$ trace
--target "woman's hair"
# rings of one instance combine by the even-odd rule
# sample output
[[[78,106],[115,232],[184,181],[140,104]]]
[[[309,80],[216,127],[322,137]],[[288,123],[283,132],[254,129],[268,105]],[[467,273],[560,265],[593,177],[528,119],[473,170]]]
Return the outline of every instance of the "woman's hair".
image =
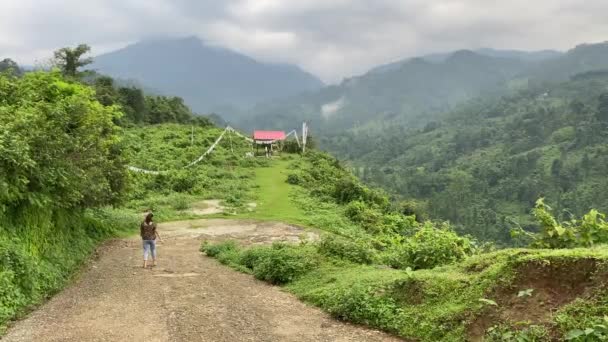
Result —
[[[154,217],[153,212],[152,214],[151,212],[147,214],[145,218],[145,222],[149,222],[152,221],[153,215]]]

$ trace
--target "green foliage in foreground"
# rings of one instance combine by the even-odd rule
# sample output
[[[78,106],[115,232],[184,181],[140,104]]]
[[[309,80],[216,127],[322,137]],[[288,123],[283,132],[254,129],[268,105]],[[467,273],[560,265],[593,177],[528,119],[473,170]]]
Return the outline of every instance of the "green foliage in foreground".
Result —
[[[113,122],[121,116],[117,107],[105,107],[96,101],[93,90],[80,84],[66,81],[57,73],[27,73],[22,79],[0,74],[0,212],[25,205],[32,205],[40,208],[49,206],[65,208],[98,206],[118,202],[126,187],[126,173],[120,148],[119,129]]]
[[[544,199],[540,198],[536,203],[533,213],[534,217],[538,220],[541,230],[539,233],[530,233],[520,229],[513,231],[513,235],[529,239],[531,246],[539,248],[562,248],[585,247],[591,247],[598,244],[608,244],[608,224],[605,220],[605,215],[593,209],[579,220],[573,218],[564,222],[558,222],[551,212],[551,208],[544,203]]]
[[[27,308],[41,302],[62,288],[70,279],[72,274],[87,259],[98,243],[105,239],[131,231],[138,225],[138,217],[125,212],[111,209],[78,211],[39,209],[30,208],[13,215],[0,217],[0,332],[8,321],[26,312]]]
[[[60,289],[88,256],[99,242],[137,225],[137,218],[119,211],[99,208],[105,205],[119,203],[126,190],[127,175],[120,143],[120,128],[113,123],[122,115],[116,106],[104,106],[97,101],[91,88],[65,79],[57,72],[36,72],[27,74],[20,78],[0,73],[0,327]]]
[[[295,246],[283,243],[275,243],[270,246],[260,246],[246,250],[241,252],[235,242],[231,241],[228,241],[216,244],[203,243],[200,250],[211,257],[215,257],[221,262],[244,272],[251,273],[258,279],[267,281],[273,284],[286,284],[298,278],[309,271],[317,267],[320,263],[321,257],[314,248],[303,246]]]
[[[599,335],[608,303],[608,293],[602,280],[608,278],[608,254],[602,249],[544,250],[508,250],[475,256],[456,264],[429,270],[401,271],[370,265],[362,265],[345,261],[339,253],[327,253],[327,241],[297,245],[276,244],[271,246],[240,247],[233,242],[203,245],[201,250],[236,269],[253,274],[258,278],[277,284],[286,284],[286,288],[302,299],[322,308],[338,318],[379,328],[409,338],[425,341],[459,341],[486,336],[488,341],[543,341],[547,334],[565,337],[594,327]],[[544,287],[541,274],[548,273],[564,278],[582,264],[591,265],[586,299],[578,299],[560,308],[547,320],[524,323],[502,318],[501,311],[513,310],[511,306],[526,303],[524,298],[513,304],[518,296],[518,286],[524,283],[528,286]],[[494,318],[476,330],[478,318],[487,316]],[[524,280],[537,277],[539,281],[531,285]],[[601,341],[587,336],[587,341]]]

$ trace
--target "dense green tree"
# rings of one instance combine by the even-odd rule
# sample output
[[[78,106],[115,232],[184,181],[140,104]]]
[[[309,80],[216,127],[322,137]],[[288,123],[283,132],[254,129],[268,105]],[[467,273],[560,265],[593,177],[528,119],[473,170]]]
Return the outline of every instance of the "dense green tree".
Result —
[[[90,47],[85,44],[81,44],[74,48],[65,47],[58,50],[54,52],[55,62],[56,66],[60,68],[64,76],[71,77],[77,77],[79,73],[78,69],[92,63],[94,59],[90,58],[83,58],[84,55],[90,52]]]
[[[58,73],[35,72],[27,74],[21,78],[0,75],[0,208],[27,205],[68,208],[97,206],[117,202],[125,188],[126,172],[119,143],[118,127],[113,122],[122,115],[116,106],[104,106],[96,100],[94,90],[82,84],[67,81]]]
[[[11,73],[15,75],[21,75],[22,71],[19,66],[16,62],[9,58],[6,58],[0,61],[0,73],[7,72]]]
[[[126,118],[136,123],[142,123],[148,115],[144,93],[141,89],[133,87],[122,87],[117,90],[120,96],[120,100],[124,110]]]
[[[102,76],[95,79],[94,83],[94,87],[96,91],[96,97],[99,102],[105,106],[109,106],[115,104],[119,97],[114,85],[114,80],[110,77],[106,76]]]

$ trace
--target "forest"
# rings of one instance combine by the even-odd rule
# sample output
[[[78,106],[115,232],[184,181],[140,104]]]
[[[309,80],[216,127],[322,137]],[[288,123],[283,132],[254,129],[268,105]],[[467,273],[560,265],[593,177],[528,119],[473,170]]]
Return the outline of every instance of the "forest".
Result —
[[[608,108],[608,73],[601,71],[578,74],[567,81],[554,84],[539,84],[504,96],[474,100],[445,115],[443,119],[430,122],[422,129],[387,128],[381,137],[364,139],[355,133],[321,141],[331,150],[351,161],[355,173],[366,181],[389,188],[398,198],[415,199],[428,215],[448,220],[460,226],[459,230],[485,240],[513,244],[509,231],[518,227],[533,231],[539,227],[532,221],[529,209],[539,197],[544,197],[552,204],[559,217],[568,218],[581,215],[592,208],[607,208],[608,200],[603,189],[606,184],[603,172],[606,168],[605,145]]]

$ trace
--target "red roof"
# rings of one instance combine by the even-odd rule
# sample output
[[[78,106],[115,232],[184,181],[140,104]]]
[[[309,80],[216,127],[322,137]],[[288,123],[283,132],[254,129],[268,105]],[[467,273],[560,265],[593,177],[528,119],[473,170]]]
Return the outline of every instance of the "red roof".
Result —
[[[253,138],[255,140],[284,140],[286,139],[286,135],[284,131],[254,131]]]

